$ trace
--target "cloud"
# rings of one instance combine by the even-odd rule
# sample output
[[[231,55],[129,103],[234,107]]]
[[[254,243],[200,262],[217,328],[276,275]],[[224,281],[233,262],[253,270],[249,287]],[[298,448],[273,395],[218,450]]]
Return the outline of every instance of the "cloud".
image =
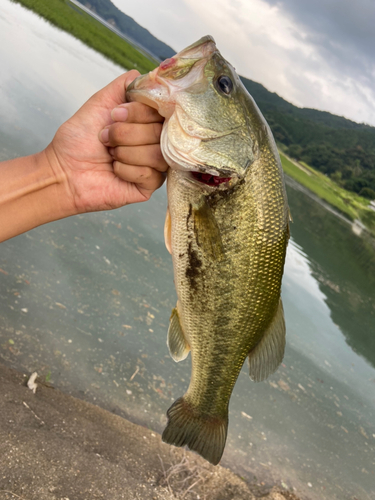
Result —
[[[372,0],[358,0],[354,2],[351,0],[316,0],[312,1],[302,0],[264,0],[270,5],[279,7],[282,11],[291,15],[295,21],[307,27],[324,41],[324,45],[329,45],[334,52],[336,48],[351,47],[350,52],[354,51],[374,64],[375,58],[374,50],[375,44],[375,32],[374,28],[375,12],[375,2]]]
[[[300,106],[317,108],[375,125],[375,92],[373,88],[375,73],[375,31],[371,24],[375,17],[375,2],[371,0],[358,0],[354,3],[347,0],[268,0],[184,0],[177,2],[170,0],[158,0],[157,5],[149,0],[140,0],[130,3],[123,0],[113,0],[116,5],[159,38],[179,50],[206,34],[214,36],[220,51],[236,68],[239,73],[261,83],[291,102]]]
[[[341,102],[341,113],[348,114],[356,119],[375,124],[375,95],[373,82],[375,75],[375,32],[374,28],[375,12],[375,2],[371,0],[358,0],[354,2],[347,0],[317,0],[313,2],[304,0],[264,0],[268,5],[280,8],[287,17],[292,20],[306,32],[305,41],[314,47],[316,56],[320,62],[319,66],[315,69],[315,76],[325,75],[325,83],[332,89],[337,88],[338,94],[333,96],[333,101],[331,106],[339,108]],[[306,72],[306,61],[299,61],[299,67]]]

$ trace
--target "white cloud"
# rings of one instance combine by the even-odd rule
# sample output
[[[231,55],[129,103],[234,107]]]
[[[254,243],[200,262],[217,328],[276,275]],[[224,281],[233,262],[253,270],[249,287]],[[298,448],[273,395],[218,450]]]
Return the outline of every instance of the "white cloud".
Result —
[[[325,12],[318,12],[315,17],[311,15],[311,26],[295,7],[296,15],[291,10],[292,3],[269,0],[182,0],[177,2],[172,0],[160,0],[156,3],[149,0],[130,2],[123,0],[113,0],[117,6],[160,39],[175,49],[180,50],[207,33],[213,35],[220,51],[236,68],[238,73],[261,83],[294,104],[326,110],[356,120],[375,125],[375,94],[370,76],[375,69],[370,60],[347,41],[344,50],[338,34],[336,39],[330,33],[339,33],[338,29],[330,31],[334,18],[331,11],[326,15],[326,22],[319,22]],[[367,0],[357,0],[361,3]]]

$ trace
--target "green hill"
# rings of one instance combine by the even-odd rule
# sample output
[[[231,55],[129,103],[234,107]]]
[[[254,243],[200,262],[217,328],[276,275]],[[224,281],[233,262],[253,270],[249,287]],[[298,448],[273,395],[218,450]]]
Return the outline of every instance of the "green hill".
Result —
[[[106,21],[114,26],[120,31],[131,38],[161,60],[171,57],[177,52],[155,37],[147,30],[141,26],[133,19],[121,11],[109,0],[77,0],[83,5],[96,13]]]
[[[260,84],[242,77],[242,81],[258,105],[270,125],[276,140],[284,151],[291,157],[314,167],[323,173],[330,176],[333,180],[346,189],[360,194],[370,199],[375,199],[375,127],[364,124],[360,124],[339,116],[326,112],[308,108],[300,108],[291,104],[276,94],[270,92]]]

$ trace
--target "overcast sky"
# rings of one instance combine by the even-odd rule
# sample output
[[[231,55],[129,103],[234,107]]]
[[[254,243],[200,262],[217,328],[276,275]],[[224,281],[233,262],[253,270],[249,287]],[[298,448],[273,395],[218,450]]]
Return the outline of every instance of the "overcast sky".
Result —
[[[269,90],[275,92],[294,104],[329,111],[356,121],[375,125],[375,0],[125,0],[112,0],[115,5],[158,38],[178,51],[205,35],[210,34],[215,38],[218,48],[226,59],[234,65],[238,73],[262,84]]]

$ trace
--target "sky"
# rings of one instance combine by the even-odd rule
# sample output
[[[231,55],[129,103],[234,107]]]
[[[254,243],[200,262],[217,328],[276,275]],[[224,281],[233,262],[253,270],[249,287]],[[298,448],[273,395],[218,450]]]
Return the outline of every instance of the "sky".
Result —
[[[158,38],[178,52],[208,33],[213,36],[221,53],[236,69],[239,74],[262,84],[269,90],[276,93],[297,106],[314,108],[331,112],[361,123],[375,124],[375,0],[145,0],[111,0],[115,5]]]

